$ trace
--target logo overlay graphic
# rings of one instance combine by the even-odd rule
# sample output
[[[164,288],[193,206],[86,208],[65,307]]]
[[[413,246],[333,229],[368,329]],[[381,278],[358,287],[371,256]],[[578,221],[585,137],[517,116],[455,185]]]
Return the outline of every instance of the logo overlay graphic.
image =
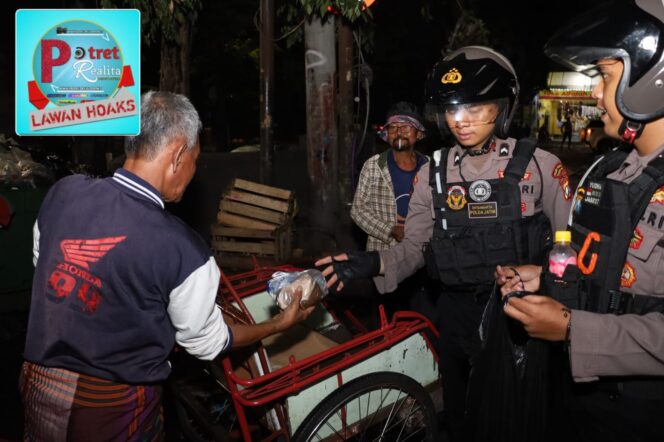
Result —
[[[117,245],[126,239],[126,236],[118,236],[95,239],[81,240],[63,240],[60,244],[60,248],[63,254],[64,262],[59,262],[49,278],[49,289],[47,293],[47,297],[58,304],[68,298],[72,293],[76,292],[76,297],[70,307],[88,314],[94,314],[102,300],[101,291],[103,284],[100,278],[90,273],[90,265],[98,262]]]
[[[16,16],[16,132],[22,135],[129,135],[138,134],[140,127],[138,101],[140,86],[140,13],[136,10],[110,10],[18,10]]]

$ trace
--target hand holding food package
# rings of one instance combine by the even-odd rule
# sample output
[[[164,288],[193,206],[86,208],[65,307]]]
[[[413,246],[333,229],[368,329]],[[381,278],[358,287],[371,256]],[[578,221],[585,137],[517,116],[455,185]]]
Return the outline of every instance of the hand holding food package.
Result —
[[[324,277],[320,271],[316,269],[309,269],[304,271],[294,272],[275,272],[268,284],[268,292],[279,306],[282,310],[287,308],[290,304],[297,289],[302,288],[302,295],[300,303],[301,307],[306,308],[316,304],[327,295],[328,291]]]

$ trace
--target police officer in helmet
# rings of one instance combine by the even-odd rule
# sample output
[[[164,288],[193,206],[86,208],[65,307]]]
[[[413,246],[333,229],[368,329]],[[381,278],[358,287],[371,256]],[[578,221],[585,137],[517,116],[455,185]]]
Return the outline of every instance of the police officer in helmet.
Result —
[[[578,252],[577,266],[567,266],[562,282],[540,267],[530,266],[519,268],[520,277],[510,278],[509,271],[505,269],[498,279],[504,294],[523,284],[528,290],[546,294],[509,299],[504,312],[523,323],[530,336],[566,344],[560,358],[565,376],[562,382],[565,440],[604,441],[662,441],[662,431],[658,423],[664,411],[664,245],[664,3],[653,0],[623,0],[601,6],[577,18],[549,40],[545,49],[548,56],[578,71],[596,70],[601,76],[592,94],[598,101],[607,134],[624,142],[623,146],[610,152],[593,165],[578,186],[571,221],[572,245]]]
[[[444,130],[449,130],[456,140],[455,146],[438,149],[429,163],[422,166],[416,178],[405,225],[405,239],[390,249],[377,252],[350,252],[319,260],[316,265],[328,265],[324,270],[329,285],[340,289],[351,279],[373,277],[380,293],[390,292],[404,279],[426,264],[430,276],[439,281],[441,294],[437,306],[440,324],[441,344],[439,350],[447,431],[453,440],[467,440],[470,433],[464,417],[466,392],[471,358],[480,348],[478,327],[494,281],[493,274],[497,264],[519,264],[541,259],[551,239],[551,229],[558,229],[565,225],[571,195],[566,172],[556,157],[535,147],[534,142],[527,140],[519,142],[507,136],[518,96],[518,81],[512,65],[504,56],[487,47],[468,46],[451,53],[434,66],[426,82],[427,114]]]

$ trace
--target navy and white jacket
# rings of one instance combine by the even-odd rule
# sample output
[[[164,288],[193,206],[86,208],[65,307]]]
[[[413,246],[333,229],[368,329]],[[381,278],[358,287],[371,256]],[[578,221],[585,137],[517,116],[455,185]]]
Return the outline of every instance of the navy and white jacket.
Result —
[[[232,345],[232,335],[215,303],[220,273],[214,260],[202,239],[179,219],[166,211],[158,191],[145,181],[124,169],[119,169],[112,178],[94,179],[78,175],[67,177],[57,182],[46,196],[34,227],[34,256],[36,268],[34,279],[25,355],[26,360],[45,366],[62,368],[123,383],[149,383],[164,380],[170,373],[169,355],[175,342],[197,358],[210,360]]]

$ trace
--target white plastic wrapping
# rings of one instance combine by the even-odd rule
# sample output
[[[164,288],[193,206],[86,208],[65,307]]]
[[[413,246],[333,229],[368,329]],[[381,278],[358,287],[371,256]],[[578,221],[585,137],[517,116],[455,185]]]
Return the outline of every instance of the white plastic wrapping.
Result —
[[[268,284],[268,292],[282,310],[287,308],[290,304],[297,289],[302,288],[302,297],[300,302],[301,306],[305,308],[314,305],[326,296],[328,292],[325,279],[321,272],[316,269],[309,269],[298,272],[275,272]]]

